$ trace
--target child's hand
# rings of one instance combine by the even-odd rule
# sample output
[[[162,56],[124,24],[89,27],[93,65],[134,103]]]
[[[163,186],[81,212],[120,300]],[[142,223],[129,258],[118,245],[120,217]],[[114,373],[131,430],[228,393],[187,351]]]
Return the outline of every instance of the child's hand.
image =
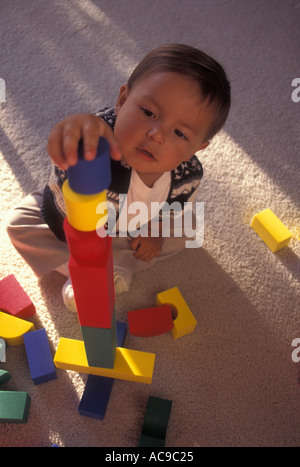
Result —
[[[121,160],[121,150],[118,142],[111,128],[100,118],[91,114],[76,114],[68,117],[55,125],[50,134],[48,140],[48,154],[55,164],[63,170],[67,170],[68,166],[74,166],[77,162],[77,156],[78,142],[82,137],[84,141],[84,159],[91,160],[95,159],[99,136],[102,136],[106,138],[110,146],[111,158],[117,160]]]
[[[131,242],[131,249],[135,251],[134,255],[136,258],[147,262],[151,260],[155,257],[160,255],[162,247],[162,237],[144,237],[140,236],[135,238]]]

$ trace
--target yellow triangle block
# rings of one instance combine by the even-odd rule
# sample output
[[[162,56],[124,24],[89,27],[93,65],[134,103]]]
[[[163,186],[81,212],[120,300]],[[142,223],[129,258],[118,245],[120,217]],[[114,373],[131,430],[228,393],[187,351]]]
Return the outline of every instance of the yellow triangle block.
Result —
[[[156,304],[157,306],[167,304],[173,306],[177,312],[177,316],[174,320],[174,326],[171,332],[174,338],[178,338],[192,332],[195,329],[197,322],[191,311],[177,287],[172,288],[158,294],[157,297]]]
[[[8,345],[21,345],[24,343],[23,336],[26,333],[34,330],[34,325],[30,322],[0,311],[0,337],[6,341]]]
[[[83,341],[76,340],[65,338],[61,338],[58,345],[56,353],[54,357],[54,362],[56,367],[61,369],[96,375],[104,376],[112,378],[144,383],[151,385],[154,366],[155,354],[151,353],[143,352],[117,347],[114,367],[113,369],[96,367],[89,367]]]
[[[288,245],[289,242],[292,236],[292,234],[288,229],[274,213],[269,208],[259,213],[254,216],[251,222],[251,226],[254,230],[266,244],[270,248],[273,253]]]

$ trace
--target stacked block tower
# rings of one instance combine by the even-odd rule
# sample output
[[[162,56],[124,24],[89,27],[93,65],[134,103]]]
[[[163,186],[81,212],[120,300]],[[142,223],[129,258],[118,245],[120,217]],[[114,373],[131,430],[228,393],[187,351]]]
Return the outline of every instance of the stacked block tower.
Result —
[[[67,170],[68,178],[64,183],[62,189],[65,202],[67,216],[64,222],[64,228],[70,253],[69,268],[70,276],[73,287],[77,311],[87,359],[89,366],[93,367],[114,368],[116,349],[116,331],[115,300],[113,270],[112,238],[104,231],[108,216],[106,191],[111,181],[109,146],[105,138],[100,137],[96,157],[93,161],[86,161],[83,157],[83,141],[80,141],[78,151],[78,163]]]

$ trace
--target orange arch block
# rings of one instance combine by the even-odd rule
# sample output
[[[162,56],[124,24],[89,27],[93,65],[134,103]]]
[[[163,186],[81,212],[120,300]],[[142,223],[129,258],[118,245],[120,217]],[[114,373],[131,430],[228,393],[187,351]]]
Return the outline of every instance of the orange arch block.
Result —
[[[177,316],[173,322],[175,326],[171,332],[174,338],[177,338],[192,332],[195,328],[197,321],[193,315],[191,311],[177,287],[172,288],[158,294],[157,297],[156,304],[159,305],[167,304],[172,306],[176,308],[177,312]]]

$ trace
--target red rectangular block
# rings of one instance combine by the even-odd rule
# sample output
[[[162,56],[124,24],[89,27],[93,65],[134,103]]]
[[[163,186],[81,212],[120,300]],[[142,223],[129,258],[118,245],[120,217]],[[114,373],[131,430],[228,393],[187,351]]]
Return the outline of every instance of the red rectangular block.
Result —
[[[174,326],[172,314],[171,306],[167,305],[160,306],[130,311],[127,313],[128,319],[128,323],[129,329],[131,334],[140,337],[150,337],[159,335],[170,331]]]
[[[66,216],[64,220],[64,229],[70,253],[78,264],[93,266],[97,265],[101,261],[101,257],[110,246],[109,236],[99,237],[96,230],[92,231],[80,231],[71,226]]]
[[[114,309],[115,299],[113,269],[113,262],[112,239],[108,237],[107,246],[97,264],[89,266],[80,264],[71,256],[69,262],[69,269],[79,320],[81,326],[106,328],[110,328]]]
[[[4,311],[16,317],[23,319],[29,318],[37,312],[30,298],[22,287],[17,280],[13,274],[6,277],[0,281],[0,310]]]

